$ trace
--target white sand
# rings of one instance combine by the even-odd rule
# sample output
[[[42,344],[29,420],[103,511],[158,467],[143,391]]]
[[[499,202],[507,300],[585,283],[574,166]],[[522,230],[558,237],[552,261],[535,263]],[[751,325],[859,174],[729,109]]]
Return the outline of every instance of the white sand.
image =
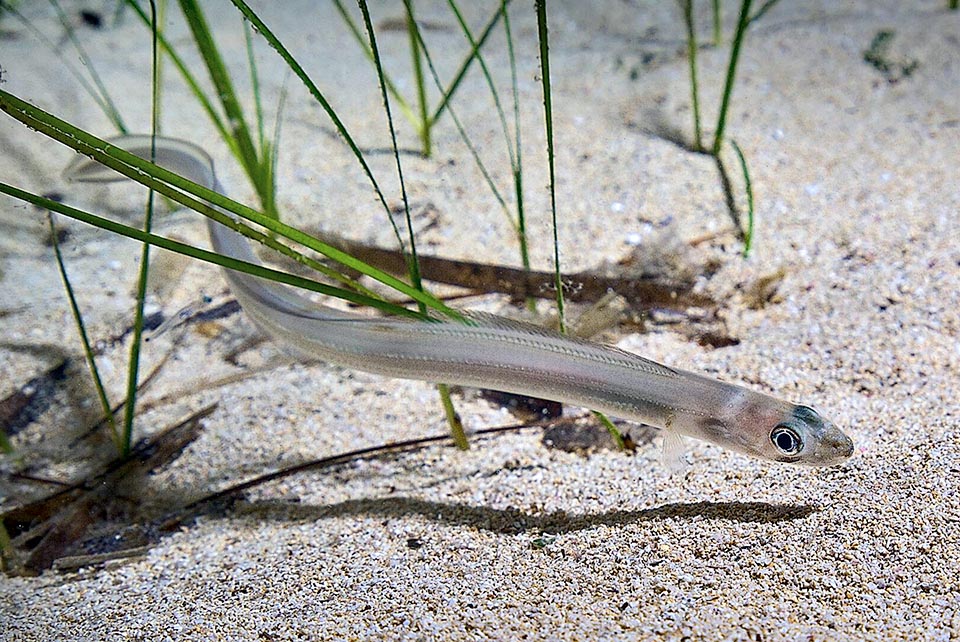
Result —
[[[161,541],[142,559],[77,573],[0,579],[0,618],[5,639],[613,639],[956,639],[960,634],[960,443],[958,439],[960,250],[956,239],[960,198],[960,13],[946,13],[943,2],[795,2],[779,4],[748,34],[728,128],[749,159],[759,209],[756,252],[744,262],[730,234],[700,249],[723,266],[702,288],[722,300],[737,347],[706,351],[666,329],[621,339],[625,349],[814,404],[848,430],[858,446],[854,459],[835,469],[807,470],[759,462],[694,443],[685,473],[670,475],[652,446],[632,457],[608,451],[585,457],[545,449],[533,433],[477,441],[467,454],[444,448],[296,477],[255,490],[230,514],[208,518]],[[568,270],[623,256],[630,233],[649,239],[652,221],[687,239],[730,227],[712,163],[643,132],[657,116],[686,132],[691,129],[686,61],[675,56],[683,32],[674,2],[651,9],[621,3],[550,5],[562,256]],[[144,435],[213,400],[221,402],[202,435],[179,460],[134,492],[151,502],[193,497],[276,467],[360,447],[444,430],[432,387],[319,365],[283,365],[235,385],[177,396],[138,418]],[[15,201],[0,202],[0,327],[2,396],[78,348],[40,214]],[[288,219],[387,244],[392,236],[354,160],[331,136],[328,120],[293,79],[284,120],[279,199]],[[440,218],[422,241],[443,255],[516,262],[508,228],[447,117],[435,131],[436,159],[405,159],[414,207],[432,202]],[[285,3],[262,14],[330,97],[363,147],[388,142],[373,73],[331,8],[320,2]],[[128,322],[137,246],[73,223],[68,264],[93,337],[107,337]],[[31,190],[61,192],[85,207],[138,220],[142,196],[133,189],[65,185],[58,174],[72,154],[3,116],[0,120],[0,179]],[[4,88],[97,133],[113,131],[55,56],[9,18],[0,27],[17,35],[0,40]],[[550,246],[534,19],[528,2],[511,13],[519,46],[527,186],[536,265],[549,266]],[[149,121],[148,44],[141,27],[129,15],[122,27],[83,33],[85,44],[133,130],[145,130]],[[49,476],[69,478],[87,452],[66,446],[94,412],[86,376],[75,370],[70,403],[51,409],[13,441],[24,459]],[[254,330],[236,314],[214,339],[192,331],[147,398],[202,387],[196,379],[239,372],[221,357]],[[233,195],[251,199],[241,175],[185,90],[174,83],[164,102],[164,131],[210,148]],[[472,73],[454,104],[505,191],[509,172],[483,79]],[[224,287],[214,268],[192,263],[183,272],[174,264],[163,304],[168,312]],[[920,63],[912,76],[890,85],[861,55],[880,29],[896,30],[890,56]],[[450,28],[428,34],[448,78],[464,47],[443,3],[417,3],[420,17]],[[701,54],[702,98],[712,124],[727,55],[725,49]],[[757,279],[785,267],[780,304],[750,311],[743,294]],[[412,95],[405,35],[382,33],[383,55],[406,95]],[[230,7],[209,6],[238,71],[245,54]],[[479,401],[461,401],[458,408],[472,427],[509,423],[508,415]],[[121,396],[126,346],[116,346],[101,359],[114,398]],[[165,217],[159,228],[201,243],[204,235],[195,216]],[[262,49],[265,94],[273,97],[285,78],[274,54]],[[37,25],[56,40],[60,30],[45,4],[22,3]],[[389,155],[372,159],[391,203],[398,202]],[[486,50],[498,80],[509,78],[502,35]],[[45,490],[3,483],[4,507]],[[242,355],[248,368],[276,358],[276,349],[268,345]],[[399,3],[375,7],[375,20],[400,17]],[[171,34],[197,70],[181,25]],[[154,364],[170,344],[158,340],[145,357]],[[471,25],[481,25],[490,11],[470,8]],[[401,141],[414,145],[410,126],[402,122]],[[107,440],[87,447],[109,452]]]

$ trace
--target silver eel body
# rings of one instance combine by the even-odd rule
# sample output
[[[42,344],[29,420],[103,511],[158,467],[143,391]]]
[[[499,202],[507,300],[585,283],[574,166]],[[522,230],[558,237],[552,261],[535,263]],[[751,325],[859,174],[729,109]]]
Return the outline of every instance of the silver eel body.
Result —
[[[387,376],[478,387],[545,398],[593,409],[769,460],[812,465],[837,465],[853,453],[852,440],[811,408],[683,370],[669,367],[617,348],[572,338],[539,327],[491,315],[470,314],[473,326],[446,320],[434,323],[395,318],[373,318],[348,313],[315,303],[287,286],[225,268],[225,277],[240,305],[261,329],[307,355],[355,369]],[[156,163],[202,185],[222,193],[210,156],[190,143],[159,137],[156,142]],[[250,263],[259,263],[244,236],[208,218],[209,234],[214,251]],[[120,180],[118,175],[91,160],[79,157],[65,172],[70,179],[92,181]],[[128,136],[109,142],[145,158],[150,158],[150,137]]]

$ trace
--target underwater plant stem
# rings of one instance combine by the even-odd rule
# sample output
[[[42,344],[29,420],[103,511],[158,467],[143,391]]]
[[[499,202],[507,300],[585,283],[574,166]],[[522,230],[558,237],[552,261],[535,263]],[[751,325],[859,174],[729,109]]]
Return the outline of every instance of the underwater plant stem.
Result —
[[[437,385],[446,420],[450,429],[451,437],[456,447],[462,450],[469,450],[469,442],[464,429],[462,421],[454,406],[450,393],[449,386],[441,383]]]
[[[242,25],[244,36],[244,40],[247,57],[252,92],[254,100],[255,114],[257,126],[257,145],[262,151],[267,144],[265,136],[264,122],[265,122],[262,103],[259,78],[257,71],[253,45],[252,32],[248,22],[243,21]]]
[[[718,157],[722,145],[727,115],[730,103],[741,46],[749,23],[749,13],[752,0],[742,0],[737,27],[733,38],[731,51],[715,137],[712,149],[712,154]]]
[[[427,101],[425,81],[424,77],[418,28],[415,21],[412,2],[404,2],[406,10],[406,19],[414,76],[417,92],[417,98],[419,110],[419,123],[418,128],[421,141],[421,153],[423,157],[429,158],[432,152],[431,135],[431,126]]]
[[[720,3],[720,0],[712,0],[713,26],[713,42],[714,46],[719,47],[722,40],[722,15]],[[692,0],[688,3],[688,4],[692,3]]]
[[[252,29],[247,21],[243,21],[243,27],[252,92],[254,98],[257,129],[257,155],[249,161],[256,163],[256,182],[255,187],[265,213],[279,218],[279,211],[276,201],[276,165],[278,157],[281,114],[285,97],[282,93],[278,101],[273,141],[267,141],[265,130],[265,121],[259,75],[257,68],[253,42]]]
[[[405,215],[410,251],[407,262],[409,275],[413,286],[418,290],[424,291],[417,256],[415,236],[395,131],[384,74],[375,35],[366,0],[358,0],[378,76],[384,108],[388,123]],[[429,126],[426,120],[426,102],[420,58],[419,35],[414,19],[411,0],[403,0],[407,13],[407,23],[412,43],[416,43],[414,54],[414,61],[417,75],[421,112],[424,118],[422,135],[426,131],[425,145],[429,145]],[[469,448],[465,433],[453,405],[448,386],[441,383],[436,386],[450,429],[452,438],[461,449]],[[426,307],[422,302],[418,302],[419,311],[426,315]],[[424,151],[428,156],[429,146]]]
[[[717,169],[725,202],[729,213],[739,236],[742,240],[744,234],[739,213],[737,209],[736,200],[733,190],[733,185],[725,166],[722,155],[714,155],[710,154]]]
[[[447,107],[457,88],[464,78],[472,63],[477,56],[478,51],[483,47],[502,15],[505,15],[505,10],[497,10],[484,28],[476,42],[456,73],[453,80],[446,91],[442,92],[441,100],[430,119],[431,126],[437,121]],[[503,7],[509,4],[511,0],[504,0]]]
[[[10,568],[10,561],[14,555],[14,551],[11,539],[7,530],[3,523],[0,521],[0,571],[8,572]],[[8,454],[13,452],[12,447],[4,434],[0,430],[0,450]]]
[[[523,268],[528,271],[531,269],[526,228],[522,180],[521,130],[519,112],[519,99],[516,62],[514,47],[507,8],[508,0],[501,0],[499,10],[502,14],[511,74],[511,83],[513,104],[514,136],[512,142],[504,110],[495,83],[478,45],[455,0],[448,0],[448,4],[456,17],[461,29],[475,51],[477,59],[489,88],[503,131],[511,168],[516,206],[516,220],[510,217],[506,204],[465,134],[464,139],[474,156],[495,197],[504,209],[516,234]],[[535,300],[531,297],[527,297],[527,306],[531,311],[535,311]],[[451,107],[450,112],[457,124],[458,129],[462,129]]]
[[[682,0],[682,5],[684,20],[687,31],[687,46],[690,75],[692,109],[694,124],[694,146],[697,151],[703,150],[698,87],[697,66],[697,43],[692,8],[693,0]]]
[[[546,137],[548,150],[549,180],[554,252],[554,283],[556,290],[556,297],[559,332],[566,335],[566,326],[564,314],[564,297],[560,263],[558,228],[555,187],[555,163],[549,59],[548,32],[546,9],[546,0],[534,0],[537,14],[539,47],[540,47],[541,71],[544,102]],[[624,448],[624,441],[619,432],[603,412],[595,411],[595,415],[607,428],[620,447]]]
[[[136,302],[128,370],[127,390],[121,446],[121,454],[125,457],[129,456],[133,437],[133,426],[135,414],[139,372],[139,364],[144,322],[144,309],[149,272],[150,244],[145,242],[142,248],[137,287]],[[157,11],[155,0],[150,0],[152,32],[151,47],[152,63],[152,72],[151,139],[156,137],[158,125],[159,68],[158,64]],[[151,188],[148,193],[143,229],[148,235],[151,231],[154,209],[155,191]],[[155,143],[151,147],[151,163],[155,158]]]
[[[82,344],[86,361],[106,420],[110,428],[113,441],[119,452],[123,452],[121,436],[118,430],[115,417],[98,369],[79,306],[67,273],[60,247],[57,231],[52,213],[48,211],[48,220],[55,257],[71,310]]]
[[[211,31],[198,3],[194,0],[179,0],[181,10],[199,50],[226,117],[229,135],[236,141],[246,172],[253,174],[249,177],[253,180],[257,178],[253,172],[255,165],[248,165],[245,161],[256,158],[256,149],[245,122],[244,115],[224,61],[218,50]]]
[[[553,235],[555,283],[558,320],[560,332],[565,334],[564,301],[560,264],[555,182],[555,163],[550,76],[547,17],[546,12],[546,0],[535,0],[535,6],[537,17],[541,73],[549,173],[549,186]]]
[[[760,6],[756,13],[749,18],[749,22],[751,23],[758,20],[771,9],[780,1],[778,0],[767,0],[764,4]]]
[[[627,445],[623,435],[619,429],[609,418],[606,414],[598,411],[591,411],[593,415],[604,427],[613,440],[618,450],[627,450]]]
[[[275,189],[273,182],[273,174],[269,171],[272,163],[269,157],[272,149],[263,144],[263,121],[258,76],[250,38],[248,23],[244,23],[244,32],[247,39],[247,57],[249,64],[259,132],[260,146],[256,145],[235,90],[230,74],[199,4],[196,0],[179,0],[181,10],[205,65],[226,119],[225,133],[234,142],[230,145],[256,193],[262,208],[269,218],[280,219],[276,208]]]
[[[744,239],[743,258],[748,258],[752,248],[752,243],[754,231],[754,198],[750,176],[745,157],[737,143],[731,138],[730,142],[737,156],[744,176],[745,190],[747,197],[747,213],[748,217],[747,228],[743,233]]]
[[[515,146],[513,174],[517,212],[517,234],[521,257],[521,264],[525,271],[530,271],[531,267],[529,252],[524,202],[522,162],[522,143],[518,85],[516,60],[509,16],[507,9],[507,0],[501,0],[501,7],[508,50],[508,57],[510,61],[515,140]],[[536,305],[534,297],[528,295],[526,302],[528,309],[532,312],[536,310]]]
[[[367,32],[369,45],[373,54],[374,62],[378,77],[382,100],[390,134],[392,146],[401,194],[410,248],[407,256],[408,270],[412,285],[418,290],[423,291],[422,281],[420,275],[416,248],[415,237],[399,152],[393,120],[385,83],[383,70],[372,22],[366,0],[358,0]],[[421,312],[426,311],[422,303],[418,302]],[[410,0],[405,0],[406,5]]]

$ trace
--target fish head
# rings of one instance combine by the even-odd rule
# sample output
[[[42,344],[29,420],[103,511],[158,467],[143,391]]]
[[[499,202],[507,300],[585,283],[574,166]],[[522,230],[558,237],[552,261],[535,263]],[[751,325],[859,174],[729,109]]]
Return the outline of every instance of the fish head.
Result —
[[[845,462],[854,452],[853,442],[846,434],[812,408],[783,401],[761,393],[739,389],[735,395],[731,395],[722,410],[705,419],[700,419],[696,432],[689,434],[765,460],[812,466],[832,466]]]
[[[854,446],[850,437],[828,420],[824,418],[815,410],[806,405],[792,405],[785,414],[769,431],[769,443],[765,449],[764,456],[777,461],[815,466],[830,466],[842,463],[853,454]]]

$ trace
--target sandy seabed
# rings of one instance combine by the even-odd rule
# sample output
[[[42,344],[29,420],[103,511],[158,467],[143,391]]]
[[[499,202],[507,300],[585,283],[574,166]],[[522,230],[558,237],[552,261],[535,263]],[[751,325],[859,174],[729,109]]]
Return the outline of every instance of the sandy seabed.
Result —
[[[723,302],[726,329],[741,343],[720,349],[703,348],[662,323],[646,334],[616,336],[621,348],[813,405],[846,429],[857,445],[855,456],[838,468],[805,469],[757,461],[694,442],[679,473],[664,467],[654,445],[631,456],[608,450],[586,456],[547,449],[534,431],[475,441],[468,453],[442,447],[288,478],[252,491],[228,511],[204,516],[133,559],[70,573],[0,578],[0,630],[10,640],[95,639],[957,639],[960,635],[960,341],[960,234],[960,12],[947,12],[944,2],[781,2],[752,27],[744,47],[728,129],[748,158],[758,207],[754,255],[741,258],[713,164],[651,132],[692,129],[682,23],[675,3],[550,3],[560,253],[566,270],[586,269],[670,236],[686,242],[710,236],[693,253],[721,267],[697,288]],[[216,400],[202,435],[173,463],[128,492],[146,504],[175,503],[279,467],[382,442],[444,431],[433,386],[291,361],[269,343],[247,350],[233,366],[223,355],[256,331],[242,314],[150,345],[145,368],[176,349],[143,401],[157,401],[137,422],[146,435]],[[73,359],[60,399],[11,439],[22,459],[5,461],[4,508],[48,491],[8,479],[15,468],[66,480],[85,470],[83,462],[110,452],[110,440],[74,441],[96,411],[47,236],[45,216],[18,201],[0,199],[0,395],[7,395],[67,355]],[[336,138],[326,117],[267,47],[257,47],[265,96],[286,88],[278,199],[288,221],[389,246],[392,234],[354,158]],[[422,247],[447,256],[516,263],[510,229],[448,117],[436,127],[434,159],[404,159],[413,210],[426,213]],[[290,1],[254,4],[343,116],[362,147],[382,147],[389,139],[372,70],[331,5]],[[129,322],[138,245],[77,224],[67,223],[66,259],[92,337],[109,337]],[[137,223],[143,194],[123,186],[77,186],[59,178],[72,153],[4,116],[0,120],[0,180]],[[3,88],[95,133],[115,132],[52,49],[8,15],[0,23]],[[527,194],[535,266],[549,268],[552,254],[533,3],[516,3],[511,12],[518,57]],[[149,127],[149,39],[130,13],[119,25],[77,32],[132,131]],[[211,150],[230,193],[253,203],[252,194],[204,116],[168,66],[162,130]],[[473,71],[453,104],[497,181],[509,192],[509,167],[485,81]],[[214,267],[159,257],[155,304],[169,313],[226,287]],[[416,3],[443,76],[450,78],[467,47],[444,2]],[[241,80],[245,44],[230,4],[203,3]],[[699,55],[704,110],[712,128],[728,53],[726,47]],[[413,96],[406,34],[383,28],[379,46],[403,93]],[[72,60],[56,17],[45,3],[20,3],[22,12]],[[512,423],[506,412],[469,396],[457,408],[473,427]],[[127,347],[122,341],[99,358],[110,392],[121,397]],[[158,231],[204,244],[203,225],[194,215],[164,215]],[[776,301],[758,310],[747,305],[751,284],[783,269]],[[510,86],[503,31],[483,51],[499,85]],[[864,50],[882,30],[891,31],[888,75],[864,60]],[[170,36],[193,69],[202,69],[173,7]],[[389,154],[370,160],[392,203],[398,200]],[[470,25],[478,31],[493,11],[491,3],[464,3]],[[400,2],[373,6],[377,23],[402,17]],[[247,371],[250,377],[213,389],[203,382]],[[400,120],[401,145],[416,145],[408,124]],[[725,3],[728,30],[736,20],[736,3]],[[70,17],[81,3],[63,2]]]

